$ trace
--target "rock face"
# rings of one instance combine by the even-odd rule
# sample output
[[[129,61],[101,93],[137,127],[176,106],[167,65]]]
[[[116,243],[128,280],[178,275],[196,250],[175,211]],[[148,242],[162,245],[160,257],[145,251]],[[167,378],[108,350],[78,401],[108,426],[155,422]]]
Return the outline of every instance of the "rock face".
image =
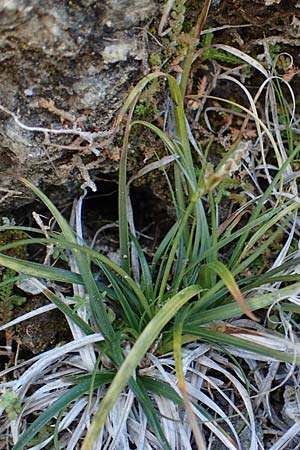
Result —
[[[92,186],[88,171],[95,169],[102,174],[117,170],[118,152],[111,143],[108,131],[112,126],[114,117],[132,85],[144,74],[148,72],[148,49],[155,40],[147,34],[146,27],[152,20],[159,18],[159,0],[0,0],[0,171],[14,172],[29,179],[48,193],[50,186],[56,194],[55,203],[59,202],[60,198],[69,199],[82,182]],[[282,45],[282,51],[291,50],[296,66],[300,64],[298,48],[300,44],[299,0],[212,0],[207,26],[219,28],[215,35],[214,42],[232,45],[255,56],[263,49],[263,40],[270,45]],[[0,212],[16,208],[29,202],[32,196],[21,184],[10,177],[2,175],[0,179]],[[200,12],[203,1],[186,0],[185,5],[188,17],[196,18]]]
[[[147,70],[146,35],[140,26],[157,14],[158,7],[154,0],[76,0],[72,1],[50,0],[1,0],[0,5],[0,161],[0,170],[17,173],[29,179],[46,190],[48,185],[60,185],[69,191],[84,178],[88,181],[88,174],[85,167],[96,167],[105,173],[113,164],[113,157],[105,146],[105,131],[111,127],[113,119],[132,83]],[[0,183],[0,207],[2,211],[28,202],[28,192],[10,177],[2,176]],[[43,132],[40,128],[61,130],[61,133]],[[91,137],[86,131],[96,134]]]

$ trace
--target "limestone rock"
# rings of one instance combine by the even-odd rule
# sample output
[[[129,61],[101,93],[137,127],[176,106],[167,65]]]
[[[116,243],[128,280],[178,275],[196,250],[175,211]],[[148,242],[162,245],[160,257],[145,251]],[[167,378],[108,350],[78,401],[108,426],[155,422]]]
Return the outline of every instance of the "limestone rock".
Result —
[[[101,132],[110,128],[112,120],[127,94],[129,88],[147,69],[146,65],[147,57],[145,34],[140,27],[157,15],[158,7],[156,0],[83,0],[79,1],[41,0],[1,0],[0,8],[0,106],[0,170],[17,173],[29,179],[47,191],[47,186],[80,184],[82,177],[82,170],[76,166],[81,157],[92,167],[104,172],[112,169],[113,163],[109,156],[109,145],[105,151],[101,136],[91,146],[89,141],[77,135],[45,133],[29,128],[66,129],[93,132]],[[15,208],[29,201],[30,197],[22,186],[9,177],[2,176],[0,183],[0,209]]]

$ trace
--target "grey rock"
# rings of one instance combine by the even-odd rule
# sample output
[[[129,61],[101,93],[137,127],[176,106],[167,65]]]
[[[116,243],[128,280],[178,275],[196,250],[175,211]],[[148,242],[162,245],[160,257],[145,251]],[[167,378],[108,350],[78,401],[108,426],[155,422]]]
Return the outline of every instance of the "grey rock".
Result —
[[[79,1],[43,0],[1,0],[0,5],[0,106],[0,164],[0,170],[16,173],[32,181],[47,191],[47,186],[63,186],[71,192],[82,182],[82,170],[77,166],[81,156],[96,170],[103,173],[117,169],[117,163],[109,158],[109,143],[107,148],[99,137],[93,144],[93,151],[89,147],[89,141],[71,135],[36,132],[25,128],[69,129],[96,132],[108,130],[130,87],[147,71],[147,50],[141,27],[157,15],[158,5],[155,0],[83,0]],[[32,197],[25,188],[11,178],[2,177],[0,181],[0,210],[15,208],[30,201]],[[62,190],[58,189],[56,195],[61,196]],[[20,194],[14,195],[14,190]]]

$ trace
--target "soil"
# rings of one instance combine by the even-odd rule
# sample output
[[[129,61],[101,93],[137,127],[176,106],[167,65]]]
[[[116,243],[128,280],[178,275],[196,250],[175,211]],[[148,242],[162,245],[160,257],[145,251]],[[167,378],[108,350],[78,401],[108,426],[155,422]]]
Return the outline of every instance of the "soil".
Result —
[[[68,341],[71,337],[68,325],[63,315],[59,311],[56,310],[47,312],[16,325],[14,335],[14,340],[19,344],[21,352],[20,357],[22,357],[25,353],[27,357],[31,354],[37,354]],[[31,298],[29,297],[25,305],[15,309],[14,314],[17,317],[47,304],[47,302],[44,297],[36,295]]]

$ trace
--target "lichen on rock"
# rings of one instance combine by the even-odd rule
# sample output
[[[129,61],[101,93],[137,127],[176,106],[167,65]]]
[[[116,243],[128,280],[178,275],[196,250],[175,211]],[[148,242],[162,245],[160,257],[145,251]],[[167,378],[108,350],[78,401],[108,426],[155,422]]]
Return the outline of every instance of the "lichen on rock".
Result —
[[[99,2],[95,0],[68,1],[52,0],[5,0],[0,3],[0,45],[1,49],[0,86],[0,104],[4,107],[0,111],[0,170],[13,171],[29,179],[47,191],[47,186],[70,185],[80,185],[81,174],[74,165],[74,154],[84,155],[89,154],[94,167],[106,173],[106,158],[110,169],[113,162],[101,150],[90,152],[86,141],[78,140],[78,136],[43,133],[24,129],[16,122],[15,117],[26,126],[53,129],[80,129],[93,132],[108,129],[130,87],[144,72],[147,58],[146,44],[140,26],[154,17],[157,12],[157,3],[153,0],[107,0]],[[11,178],[2,177],[0,188],[6,198],[0,203],[0,209],[15,208],[29,201],[31,197],[21,188],[23,196],[14,197],[13,190],[20,191],[20,185],[16,187]],[[40,99],[53,104],[54,108],[41,107]],[[56,113],[55,109],[66,112],[65,116]],[[75,117],[74,123],[67,117]],[[10,188],[12,195],[6,195]],[[6,113],[11,111],[15,116]]]

